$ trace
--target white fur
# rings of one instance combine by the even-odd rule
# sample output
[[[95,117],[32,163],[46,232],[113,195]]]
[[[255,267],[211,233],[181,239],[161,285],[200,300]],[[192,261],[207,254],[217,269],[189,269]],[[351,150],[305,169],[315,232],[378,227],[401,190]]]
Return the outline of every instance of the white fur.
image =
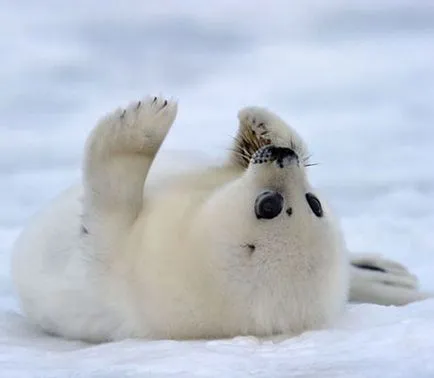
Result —
[[[277,334],[294,335],[306,330],[329,326],[340,314],[348,298],[348,255],[337,223],[323,198],[324,218],[314,216],[303,197],[307,191],[317,192],[309,185],[304,168],[293,165],[278,169],[272,165],[250,165],[247,171],[229,163],[180,173],[158,169],[148,177],[148,172],[160,147],[176,116],[177,102],[149,97],[122,110],[117,110],[100,121],[88,138],[84,157],[83,183],[69,189],[36,217],[22,233],[16,242],[12,266],[13,279],[24,311],[32,321],[49,332],[69,338],[93,341],[115,340],[130,337],[179,339],[229,337],[239,335],[271,336]],[[282,213],[273,220],[256,220],[253,209],[254,201],[260,190],[275,186],[284,194],[285,204],[293,208],[292,217]],[[299,147],[303,143],[281,119],[261,108],[247,108],[239,114],[240,127],[254,127],[251,116],[261,117],[272,135],[286,135],[279,143],[294,137]],[[360,276],[356,274],[358,286],[369,292]],[[251,254],[246,246],[254,243],[257,249]]]
[[[429,292],[423,292],[418,290],[418,279],[412,274],[402,265],[396,262],[384,258],[377,254],[359,253],[354,253],[350,256],[351,262],[351,284],[350,299],[352,302],[367,303],[373,303],[383,305],[403,305],[433,297],[433,293]],[[358,268],[356,264],[362,264],[382,269],[383,271],[370,270]]]

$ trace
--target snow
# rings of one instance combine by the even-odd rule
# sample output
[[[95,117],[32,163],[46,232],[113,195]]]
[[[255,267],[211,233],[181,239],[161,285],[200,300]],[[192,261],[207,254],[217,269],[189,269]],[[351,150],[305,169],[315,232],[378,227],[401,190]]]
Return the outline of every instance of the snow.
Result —
[[[293,124],[308,141],[318,166],[311,168],[312,181],[326,192],[340,217],[351,249],[359,251],[378,251],[405,264],[420,278],[422,289],[434,290],[434,200],[434,174],[430,163],[434,157],[434,107],[434,4],[428,0],[371,0],[314,2],[256,1],[247,2],[186,0],[182,2],[106,1],[99,0],[67,2],[22,0],[14,2],[0,1],[0,22],[2,61],[0,72],[0,242],[0,377],[124,377],[141,376],[164,377],[297,377],[434,377],[433,349],[434,299],[399,308],[370,305],[353,305],[333,329],[307,333],[279,344],[260,343],[254,338],[190,342],[129,340],[97,346],[62,340],[38,332],[20,314],[9,276],[10,248],[26,219],[79,177],[83,141],[98,117],[115,107],[148,93],[166,93],[180,98],[179,119],[162,149],[201,150],[215,157],[222,156],[236,127],[236,111],[247,104],[266,105]]]

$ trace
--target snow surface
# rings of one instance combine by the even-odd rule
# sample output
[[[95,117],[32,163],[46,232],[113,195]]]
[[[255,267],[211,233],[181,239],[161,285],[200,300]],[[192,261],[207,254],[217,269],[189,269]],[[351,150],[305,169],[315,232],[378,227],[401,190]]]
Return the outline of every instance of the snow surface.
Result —
[[[280,344],[260,344],[253,338],[199,342],[149,342],[134,340],[93,346],[57,339],[40,333],[21,317],[8,275],[11,243],[30,216],[61,190],[79,178],[82,145],[95,120],[108,110],[149,93],[162,92],[180,98],[179,118],[163,149],[201,149],[216,157],[222,155],[236,127],[236,112],[241,106],[253,104],[268,106],[293,124],[310,143],[314,161],[321,164],[311,169],[312,180],[328,194],[340,217],[352,250],[378,251],[409,266],[419,276],[423,289],[434,290],[434,176],[432,166],[434,155],[434,4],[431,0],[283,1],[124,1],[0,0],[0,192],[0,377],[197,377],[434,377],[434,300],[426,301],[399,308],[364,305],[352,306],[333,330],[309,332]]]

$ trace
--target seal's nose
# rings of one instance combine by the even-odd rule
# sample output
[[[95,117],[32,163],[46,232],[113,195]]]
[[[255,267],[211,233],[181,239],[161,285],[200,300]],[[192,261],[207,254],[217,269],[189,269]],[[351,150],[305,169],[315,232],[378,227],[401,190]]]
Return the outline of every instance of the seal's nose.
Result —
[[[265,191],[259,195],[256,199],[255,204],[255,214],[258,219],[272,219],[279,215],[283,208],[284,201],[283,197],[279,192],[271,191]]]
[[[278,166],[282,168],[294,162],[299,162],[299,158],[297,154],[293,149],[286,147],[278,147],[273,145],[269,145],[261,148],[253,155],[252,159],[254,164],[258,164],[275,161]]]
[[[275,158],[276,162],[279,166],[283,168],[283,166],[284,166],[295,161],[298,162],[299,158],[295,151],[290,148],[284,147],[274,147],[272,153],[272,154]]]
[[[293,159],[298,159],[298,156],[293,149],[286,147],[284,147],[270,146],[271,154],[277,159],[282,159],[286,158]]]

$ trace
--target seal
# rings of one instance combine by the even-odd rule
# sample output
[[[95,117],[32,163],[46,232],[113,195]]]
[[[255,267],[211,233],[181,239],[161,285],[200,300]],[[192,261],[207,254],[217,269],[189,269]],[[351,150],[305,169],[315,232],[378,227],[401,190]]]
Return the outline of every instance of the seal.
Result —
[[[351,253],[348,251],[350,262],[350,284],[349,301],[356,303],[370,303],[382,305],[403,305],[433,297],[433,292],[420,292],[418,278],[401,264],[395,261],[385,258],[378,254],[366,252]],[[308,167],[316,164],[310,163],[310,156],[306,145],[297,133],[277,116],[264,107],[246,107],[239,112],[238,117],[241,124],[233,146],[233,151],[230,157],[232,163],[245,168],[249,165],[250,157],[262,146],[272,142],[278,145],[297,146],[302,152],[300,156],[304,156],[304,166]],[[271,122],[265,123],[261,121],[265,115]]]
[[[149,96],[107,115],[98,122],[86,141],[83,163],[82,183],[68,189],[37,215],[22,232],[15,243],[12,262],[12,277],[24,312],[31,321],[50,333],[72,339],[99,342],[129,338],[162,339],[205,339],[252,335],[260,337],[293,336],[307,330],[328,327],[340,316],[348,299],[395,301],[378,283],[393,275],[391,288],[408,290],[407,299],[416,300],[415,279],[401,265],[375,257],[357,256],[350,260],[339,225],[326,201],[310,183],[307,176],[308,158],[306,144],[294,130],[275,114],[264,108],[246,107],[239,112],[239,129],[227,161],[206,167],[149,174],[160,147],[176,118],[178,105],[174,99]]]

